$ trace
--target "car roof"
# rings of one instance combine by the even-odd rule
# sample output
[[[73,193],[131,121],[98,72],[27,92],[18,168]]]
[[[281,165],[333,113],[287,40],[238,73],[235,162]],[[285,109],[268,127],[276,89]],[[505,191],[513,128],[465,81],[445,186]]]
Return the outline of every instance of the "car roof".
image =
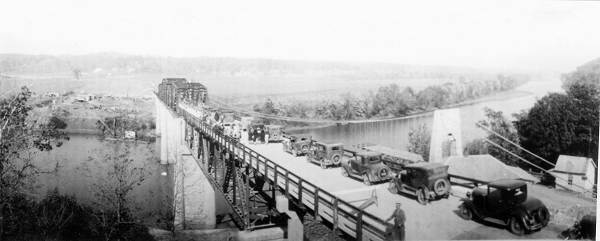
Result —
[[[372,151],[360,151],[362,152],[358,152],[357,155],[361,156],[370,157],[374,157],[382,155],[381,153]]]
[[[416,162],[418,163],[413,163],[406,165],[406,168],[408,168],[422,169],[426,170],[431,169],[435,169],[440,167],[447,166],[447,165],[441,163],[431,162]]]
[[[314,142],[318,144],[330,147],[333,146],[341,146],[344,144],[342,143],[328,143],[323,141],[319,141],[315,140]]]
[[[488,186],[500,188],[505,189],[513,189],[521,187],[527,184],[523,181],[514,179],[501,179],[489,183]]]

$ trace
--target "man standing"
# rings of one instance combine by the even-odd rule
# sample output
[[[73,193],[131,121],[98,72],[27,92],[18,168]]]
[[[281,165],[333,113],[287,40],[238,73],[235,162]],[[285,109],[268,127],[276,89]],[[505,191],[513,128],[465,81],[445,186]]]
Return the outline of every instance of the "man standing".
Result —
[[[405,238],[405,229],[404,224],[406,220],[405,214],[403,210],[401,208],[401,203],[396,203],[396,208],[393,213],[389,218],[385,220],[386,224],[388,222],[392,219],[394,219],[394,225],[388,224],[388,226],[386,230],[387,236],[387,240],[404,240]]]

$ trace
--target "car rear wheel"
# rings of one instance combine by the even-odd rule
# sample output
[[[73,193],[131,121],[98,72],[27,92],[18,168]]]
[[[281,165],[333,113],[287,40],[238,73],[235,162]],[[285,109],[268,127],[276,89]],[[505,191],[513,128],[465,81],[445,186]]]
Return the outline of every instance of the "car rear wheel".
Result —
[[[307,145],[303,145],[301,148],[302,152],[307,153],[308,151],[308,146]]]
[[[525,229],[523,224],[520,218],[515,216],[514,216],[510,218],[509,223],[509,228],[510,232],[516,235],[522,235],[525,233]]]
[[[363,183],[368,186],[372,185],[371,184],[371,180],[370,182],[368,175],[367,174],[363,174]]]
[[[420,204],[425,205],[426,205],[428,201],[428,197],[427,197],[429,192],[428,188],[424,187],[419,187],[416,194],[417,196],[417,200]]]
[[[349,177],[349,175],[346,169],[346,168],[341,167],[343,168],[341,168],[342,174],[344,177]]]
[[[341,161],[341,159],[340,155],[336,155],[338,154],[334,155],[333,154],[332,161],[334,165],[339,165]]]
[[[450,188],[450,184],[448,180],[446,179],[439,179],[435,181],[433,187],[434,187],[434,191],[437,196],[443,196],[448,193],[448,192]]]
[[[464,204],[461,204],[459,207],[459,213],[460,217],[466,220],[471,220],[473,217],[472,211]]]

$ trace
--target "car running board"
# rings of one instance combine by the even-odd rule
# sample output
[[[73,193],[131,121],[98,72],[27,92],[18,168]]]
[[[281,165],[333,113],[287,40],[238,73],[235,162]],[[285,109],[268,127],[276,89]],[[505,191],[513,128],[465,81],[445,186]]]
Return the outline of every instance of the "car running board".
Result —
[[[483,219],[483,220],[489,222],[501,225],[507,225],[507,223],[499,219],[488,217],[484,218]]]

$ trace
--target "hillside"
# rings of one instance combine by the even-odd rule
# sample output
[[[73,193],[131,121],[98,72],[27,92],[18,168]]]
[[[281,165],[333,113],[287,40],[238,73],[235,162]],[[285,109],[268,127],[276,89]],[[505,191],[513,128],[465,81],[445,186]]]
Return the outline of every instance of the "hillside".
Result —
[[[100,54],[52,56],[40,55],[0,54],[0,75],[4,76],[0,82],[11,82],[9,77],[17,78],[19,82],[27,83],[34,88],[41,84],[39,91],[53,91],[62,92],[72,90],[118,95],[138,95],[149,96],[162,77],[170,76],[180,76],[205,83],[212,94],[228,97],[245,95],[247,96],[281,94],[285,95],[299,93],[322,92],[326,90],[337,92],[358,92],[375,89],[383,85],[395,83],[401,86],[410,86],[418,90],[430,85],[448,82],[495,79],[499,73],[482,71],[470,68],[439,66],[422,66],[380,63],[315,62],[288,60],[219,58],[208,57],[190,58],[181,58],[127,55],[114,53],[102,53]]]

